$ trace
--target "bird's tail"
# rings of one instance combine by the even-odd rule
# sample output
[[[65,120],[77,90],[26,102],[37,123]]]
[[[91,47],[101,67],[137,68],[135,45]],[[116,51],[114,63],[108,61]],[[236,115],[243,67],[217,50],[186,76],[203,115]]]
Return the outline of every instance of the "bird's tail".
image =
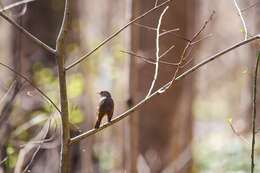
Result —
[[[101,121],[101,120],[102,119],[98,118],[95,125],[95,128],[98,129],[100,125]]]

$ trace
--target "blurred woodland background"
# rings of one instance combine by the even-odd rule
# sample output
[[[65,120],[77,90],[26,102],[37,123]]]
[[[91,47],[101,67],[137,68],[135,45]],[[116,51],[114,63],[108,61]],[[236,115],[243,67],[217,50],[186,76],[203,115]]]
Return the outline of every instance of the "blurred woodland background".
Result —
[[[116,124],[72,146],[71,167],[73,173],[216,173],[220,172],[231,173],[245,173],[250,171],[252,99],[253,74],[258,50],[255,41],[235,50],[212,62],[177,83],[165,93],[155,99],[138,111]],[[150,14],[129,27],[114,39],[67,73],[67,82],[72,137],[93,128],[96,120],[96,109],[99,99],[98,91],[105,90],[110,91],[115,102],[114,118],[146,97],[153,79],[155,65],[121,51],[128,51],[147,57],[155,57],[156,51],[155,45],[156,31],[148,27],[156,28],[163,7]],[[0,161],[0,173],[18,172],[47,173],[57,173],[59,168],[60,136],[60,120],[58,112],[33,88],[20,77],[4,68],[0,68]],[[179,29],[160,38],[160,52],[165,52],[170,46],[176,45],[162,60],[169,62],[177,62],[188,40],[208,21],[200,36],[201,41],[193,45],[188,58],[192,60],[180,70],[183,72],[202,60],[244,39],[243,26],[233,1],[219,0],[173,0],[162,20],[161,28],[166,30]],[[79,0],[73,1],[72,22],[66,46],[66,66],[82,55],[96,47],[99,43],[125,24],[134,16],[138,16],[154,7],[156,1],[146,0],[101,0],[97,1]],[[28,78],[58,104],[59,93],[56,62],[54,57],[28,39],[2,18],[0,18],[0,62],[9,65]],[[24,6],[5,12],[26,29],[53,48],[61,23],[64,7],[64,0],[37,0]],[[256,0],[237,0],[239,6],[245,19],[249,35],[260,33],[260,3]],[[154,90],[171,80],[176,67],[160,64],[158,77]],[[255,171],[260,172],[260,162],[259,132],[256,141],[256,160]],[[17,1],[0,0],[2,7]],[[260,128],[259,112],[256,127]],[[232,130],[231,125],[236,130],[237,134]],[[158,5],[164,0],[158,0]]]

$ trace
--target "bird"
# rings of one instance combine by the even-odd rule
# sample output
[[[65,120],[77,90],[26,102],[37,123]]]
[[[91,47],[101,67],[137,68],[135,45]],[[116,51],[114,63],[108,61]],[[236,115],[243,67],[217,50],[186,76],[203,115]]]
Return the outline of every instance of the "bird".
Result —
[[[97,120],[95,125],[95,129],[98,129],[102,120],[102,118],[106,115],[108,119],[108,122],[110,122],[112,118],[114,110],[114,102],[112,98],[110,93],[107,91],[102,91],[98,93],[101,97],[101,98],[98,105],[97,110]]]

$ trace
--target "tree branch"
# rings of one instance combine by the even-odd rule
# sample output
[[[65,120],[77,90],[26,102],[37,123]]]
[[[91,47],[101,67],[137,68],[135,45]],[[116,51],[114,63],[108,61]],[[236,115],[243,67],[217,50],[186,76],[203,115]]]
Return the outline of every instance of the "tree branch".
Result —
[[[50,47],[46,44],[37,38],[21,26],[14,20],[9,17],[3,13],[5,12],[5,11],[18,6],[31,2],[35,1],[33,0],[27,0],[19,2],[18,2],[5,7],[2,9],[0,9],[0,16],[2,17],[16,28],[21,32],[28,38],[34,42],[39,46],[46,50],[48,52],[54,54],[56,53],[56,50]]]
[[[256,100],[257,84],[258,69],[260,57],[260,51],[259,51],[256,63],[255,72],[254,81],[253,98],[253,109],[252,126],[252,139],[251,156],[251,173],[254,173],[254,165],[255,167],[254,159],[255,143],[256,121]]]
[[[70,22],[71,22],[71,18],[72,0],[65,0],[65,7],[63,19],[59,34],[58,35],[56,42],[56,56],[58,68],[59,83],[60,89],[61,114],[62,124],[62,132],[61,153],[61,157],[60,164],[61,172],[64,173],[69,173],[70,171],[70,144],[69,146],[70,134],[69,118],[68,107],[67,89],[66,82],[66,74],[64,66],[65,42],[69,28]]]
[[[24,5],[30,2],[36,1],[34,0],[24,0],[22,1],[18,1],[20,2],[13,3],[1,9],[0,8],[0,12],[4,12],[10,9],[17,7],[21,5]]]
[[[148,97],[144,99],[137,104],[133,107],[125,112],[121,114],[115,118],[109,123],[106,123],[99,128],[97,129],[92,129],[81,134],[75,137],[71,138],[70,143],[70,145],[77,142],[81,141],[83,139],[95,134],[112,125],[118,122],[128,116],[132,113],[138,110],[144,105],[148,103],[154,98],[167,90],[171,84],[171,81],[163,85],[163,86]],[[214,55],[210,57],[209,57],[198,64],[194,66],[177,77],[176,77],[174,81],[178,81],[197,70],[204,65],[233,50],[252,41],[260,39],[260,35],[255,35],[255,36],[249,39],[239,42],[228,48],[221,51]]]
[[[121,50],[120,52],[128,54],[135,57],[143,59],[145,62],[155,65],[156,63],[154,58],[147,57],[139,55],[135,54],[137,53],[127,51],[123,51]],[[180,63],[174,63],[166,61],[160,60],[159,63],[172,66],[176,66]]]
[[[160,29],[162,18],[166,12],[169,7],[168,5],[163,11],[161,14],[159,19],[157,28],[156,33],[156,54],[155,69],[153,80],[147,95],[146,97],[148,97],[151,93],[154,87],[155,83],[157,79],[159,68],[159,58],[160,60],[159,51],[160,50],[159,47]]]
[[[27,77],[20,73],[15,70],[7,65],[0,62],[0,65],[6,68],[14,73],[25,80],[27,82],[34,88],[47,100],[52,104],[59,113],[61,112],[60,110],[54,102],[40,89],[30,81]]]
[[[95,52],[101,47],[115,37],[130,25],[135,22],[141,19],[150,13],[160,8],[161,7],[165,6],[174,0],[168,0],[164,2],[157,6],[156,6],[148,11],[137,17],[122,27],[117,31],[110,36],[104,40],[95,48],[88,53],[84,55],[74,62],[66,67],[65,69],[66,71],[70,69],[84,60]]]
[[[169,84],[164,90],[168,89],[173,83],[178,75],[178,73],[181,67],[181,65],[184,61],[187,53],[188,56],[189,54],[189,50],[188,52],[189,48],[193,45],[191,45],[202,32],[206,27],[210,20],[212,20],[213,16],[215,13],[215,11],[213,11],[208,20],[206,20],[204,24],[201,28],[197,33],[195,33],[190,42],[187,43],[184,49],[180,58],[180,60],[176,70],[171,81],[170,80]],[[190,52],[191,54],[191,51]]]
[[[239,14],[241,21],[243,25],[245,36],[245,41],[247,39],[248,35],[246,24],[241,11],[236,1],[237,0],[233,0],[236,8]]]

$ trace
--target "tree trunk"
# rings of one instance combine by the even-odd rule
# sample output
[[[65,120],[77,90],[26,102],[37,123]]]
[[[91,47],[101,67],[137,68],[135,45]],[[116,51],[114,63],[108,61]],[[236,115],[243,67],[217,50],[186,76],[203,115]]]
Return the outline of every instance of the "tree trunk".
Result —
[[[62,21],[64,9],[64,0],[43,0],[45,1],[40,1],[29,3],[25,14],[17,19],[19,24],[38,38],[45,43],[53,48],[55,48],[56,41],[59,29]],[[33,81],[33,68],[36,63],[39,63],[48,68],[53,69],[57,75],[56,66],[56,61],[54,56],[41,48],[29,39],[25,37],[19,31],[18,33],[15,27],[12,32],[16,33],[13,35],[12,44],[13,52],[15,59],[14,58],[15,69],[16,69]],[[60,145],[59,147],[46,150],[39,150],[39,152],[36,156],[34,161],[28,169],[32,172],[58,172],[59,164],[59,157]],[[23,110],[25,115],[30,115],[31,109],[35,109],[37,106],[40,110],[42,106],[42,98],[24,96],[26,97],[22,98],[23,102],[27,107],[21,107]],[[77,27],[75,27],[75,21],[74,24],[73,32],[69,32],[69,39],[67,39],[67,45],[73,42],[75,42],[79,39]],[[78,149],[76,144],[72,149],[71,154],[72,158],[79,157],[80,153]],[[72,11],[74,18],[71,20],[77,20],[78,17],[77,6],[78,3],[74,2]],[[71,161],[71,169],[74,171],[78,171],[80,162],[74,163],[76,162]],[[29,163],[27,158],[22,166],[25,166]],[[26,116],[25,121],[29,120],[31,116]],[[31,88],[26,88],[26,90],[33,91]],[[18,13],[22,10],[18,8],[17,13]],[[24,169],[23,167],[20,169]]]
[[[140,151],[152,173],[169,172],[188,173],[191,167],[191,149],[192,127],[192,114],[191,110],[192,106],[192,78],[189,77],[184,80],[177,83],[163,95],[157,98],[140,110],[139,123],[139,143]],[[192,2],[185,0],[183,1],[176,1],[172,3],[162,20],[161,28],[169,30],[175,28],[179,28],[180,30],[177,34],[187,37],[189,30],[193,27],[188,18],[192,12],[189,3]],[[171,62],[177,62],[182,52],[185,45],[185,41],[171,34],[160,38],[160,53],[164,52],[167,49],[174,44],[175,48],[166,55],[167,58],[162,59]],[[145,97],[150,87],[153,77],[155,66],[150,64],[140,63],[138,70],[138,92],[142,93],[142,97]],[[142,28],[140,31],[140,50],[145,53],[145,57],[155,57],[155,33]],[[158,77],[154,89],[156,89],[164,84],[172,78],[176,68],[160,65]],[[147,16],[139,23],[149,26],[156,27],[162,10],[160,10],[155,14]],[[144,12],[154,5],[151,1],[141,1],[141,11]]]
[[[124,149],[125,149],[124,154],[124,165],[126,172],[137,173],[137,160],[139,152],[138,149],[138,119],[139,119],[138,115],[138,111],[133,113],[125,122]],[[132,56],[127,56],[130,60],[129,67],[129,85],[128,98],[127,102],[128,108],[130,108],[137,103],[137,101],[136,103],[138,93],[137,92],[137,82],[138,80],[136,59]],[[139,38],[140,36],[137,28],[131,25],[127,40],[128,50],[130,50],[136,52],[139,46],[138,47],[139,42]],[[139,7],[139,1],[137,0],[133,0],[131,1],[127,1],[129,2],[127,6],[130,9],[126,11],[128,17],[129,15],[128,20],[132,19],[137,16],[140,8]]]

